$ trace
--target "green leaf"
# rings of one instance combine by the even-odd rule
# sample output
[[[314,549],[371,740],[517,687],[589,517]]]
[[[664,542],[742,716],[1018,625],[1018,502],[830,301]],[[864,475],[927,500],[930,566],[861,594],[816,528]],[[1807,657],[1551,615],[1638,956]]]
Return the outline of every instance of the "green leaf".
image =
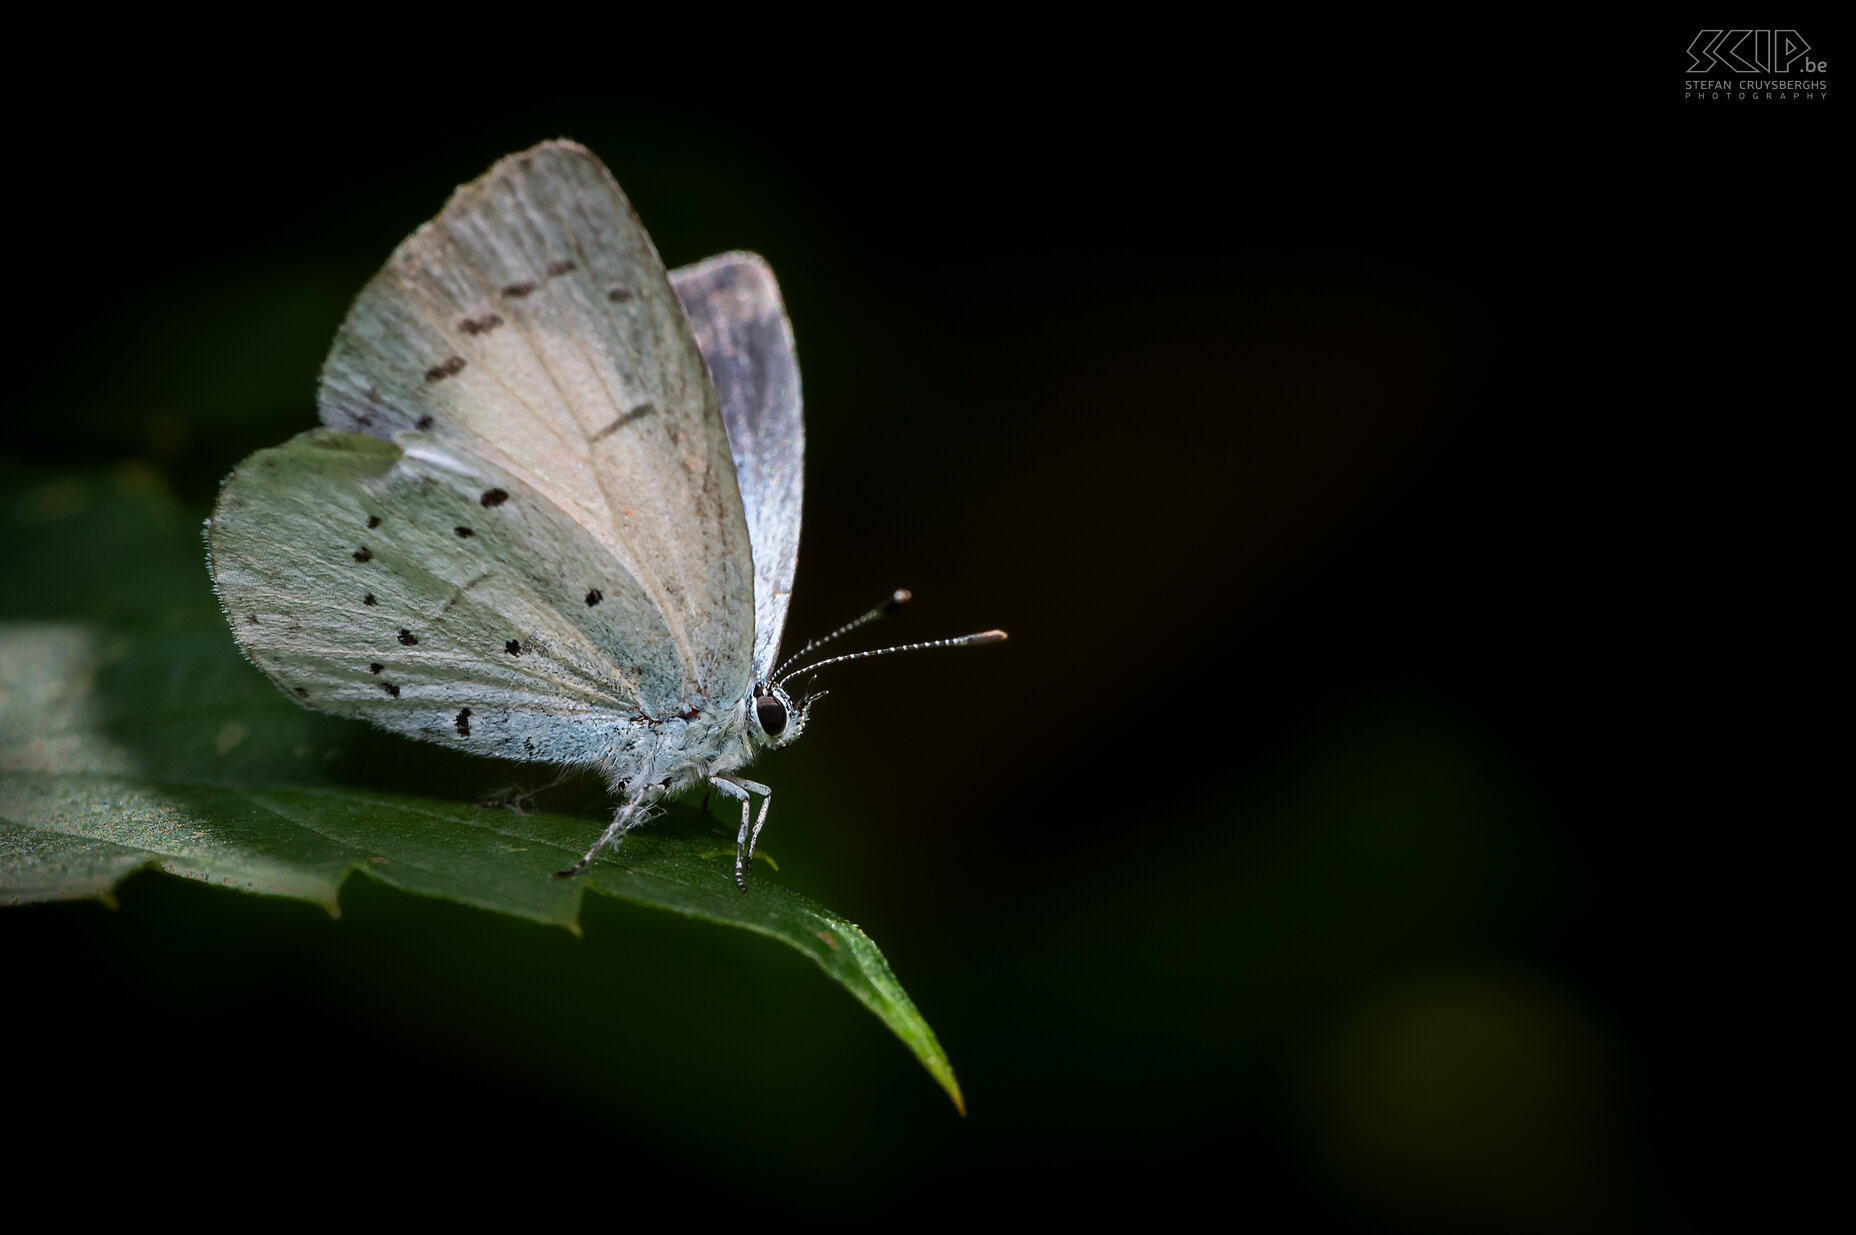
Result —
[[[299,708],[241,659],[212,599],[196,525],[180,517],[153,475],[131,469],[108,481],[68,479],[35,485],[0,468],[12,501],[6,519],[9,543],[21,546],[23,586],[0,601],[0,904],[104,898],[128,875],[147,868],[244,891],[318,902],[338,914],[340,888],[357,870],[383,885],[579,931],[580,906],[587,890],[768,936],[804,953],[890,1027],[963,1110],[961,1093],[945,1055],[873,941],[855,925],[780,883],[771,859],[758,864],[746,896],[734,888],[734,833],[692,807],[673,804],[574,881],[549,877],[583,853],[610,815],[603,787],[585,780],[548,795],[573,813],[518,813],[472,805],[472,792],[546,778],[546,769],[468,757]]]

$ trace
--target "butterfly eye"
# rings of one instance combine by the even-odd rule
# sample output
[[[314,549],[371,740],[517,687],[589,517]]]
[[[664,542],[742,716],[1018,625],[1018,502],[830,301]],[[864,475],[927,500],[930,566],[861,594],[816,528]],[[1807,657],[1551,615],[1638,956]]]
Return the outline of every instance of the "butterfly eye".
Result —
[[[786,726],[788,718],[787,711],[783,703],[777,698],[770,696],[759,696],[755,702],[757,719],[760,726],[769,737],[778,737]]]

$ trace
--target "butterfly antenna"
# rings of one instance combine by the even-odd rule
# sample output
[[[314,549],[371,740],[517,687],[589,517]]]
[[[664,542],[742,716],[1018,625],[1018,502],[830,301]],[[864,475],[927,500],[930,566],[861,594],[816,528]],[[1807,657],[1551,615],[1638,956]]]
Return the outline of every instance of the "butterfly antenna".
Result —
[[[836,663],[904,652],[934,648],[976,646],[1001,642],[1008,638],[1003,630],[991,630],[959,637],[895,646],[888,648],[842,655],[817,662],[786,674],[776,680],[776,684],[800,673],[811,672]]]
[[[772,675],[776,681],[780,681],[786,667],[801,659],[817,648],[871,622],[893,614],[912,598],[912,593],[906,589],[898,589],[885,602],[824,636],[811,641],[779,665]]]

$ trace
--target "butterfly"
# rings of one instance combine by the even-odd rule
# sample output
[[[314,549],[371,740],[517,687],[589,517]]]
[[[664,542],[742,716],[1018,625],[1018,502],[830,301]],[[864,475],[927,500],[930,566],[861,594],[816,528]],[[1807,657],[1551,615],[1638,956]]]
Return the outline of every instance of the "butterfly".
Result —
[[[604,773],[619,801],[611,823],[565,877],[577,874],[667,796],[703,785],[741,803],[734,878],[743,891],[772,790],[738,773],[757,754],[797,740],[819,695],[794,699],[775,665],[796,567],[805,444],[793,330],[770,267],[756,255],[732,252],[669,273],[611,173],[583,146],[555,140],[501,160],[404,241],[359,295],[336,336],[319,382],[320,427],[245,459],[225,481],[207,528],[209,573],[243,654],[300,704],[457,749]],[[1002,631],[881,651],[998,642]],[[908,596],[900,592],[828,639],[884,614]]]

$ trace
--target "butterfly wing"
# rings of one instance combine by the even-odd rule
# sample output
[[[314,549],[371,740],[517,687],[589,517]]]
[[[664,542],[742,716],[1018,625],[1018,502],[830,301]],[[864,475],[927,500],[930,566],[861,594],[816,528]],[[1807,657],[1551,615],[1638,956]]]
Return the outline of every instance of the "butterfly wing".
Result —
[[[321,378],[320,409],[324,424],[390,442],[414,432],[469,471],[503,477],[548,504],[585,539],[584,556],[605,558],[636,585],[623,587],[624,629],[669,641],[677,672],[639,684],[645,709],[733,703],[752,685],[751,543],[725,429],[701,354],[655,249],[610,173],[590,153],[573,143],[551,142],[498,162],[484,177],[459,189],[439,216],[413,234],[362,292],[337,336]],[[607,650],[620,662],[639,653],[624,644]]]
[[[765,681],[774,668],[795,572],[802,504],[804,438],[800,381],[793,335],[774,276],[764,260],[750,253],[729,253],[671,272],[670,276],[711,374],[729,439],[753,553],[755,627],[753,661],[756,681]]]
[[[678,702],[663,691],[682,672],[672,642],[640,582],[622,570],[568,514],[524,482],[479,460],[458,458],[429,434],[409,433],[396,444],[319,428],[243,461],[224,485],[208,531],[215,584],[239,642],[249,658],[305,706],[368,720],[406,735],[518,759],[582,764],[615,757],[644,712],[662,715]]]

